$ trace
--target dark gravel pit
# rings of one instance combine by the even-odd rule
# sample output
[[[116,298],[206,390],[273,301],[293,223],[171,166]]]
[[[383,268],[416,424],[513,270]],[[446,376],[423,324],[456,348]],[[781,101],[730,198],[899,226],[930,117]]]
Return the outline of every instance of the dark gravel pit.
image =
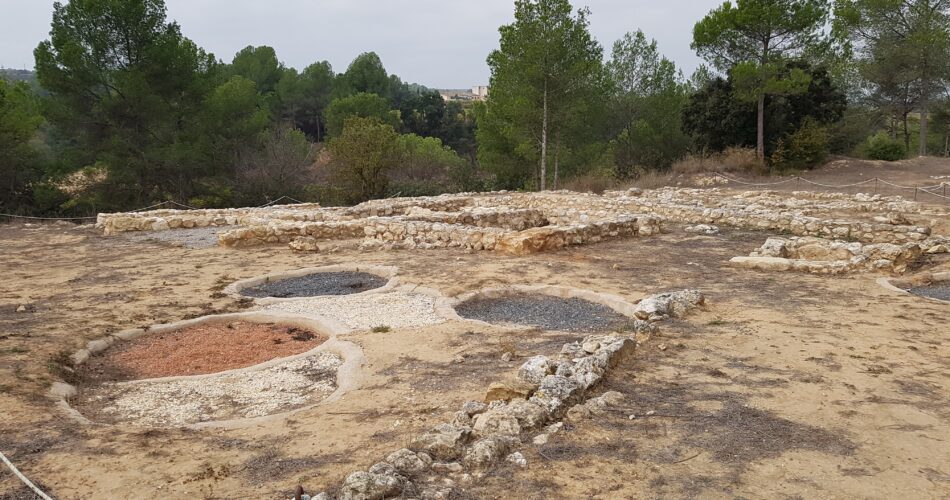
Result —
[[[581,333],[591,333],[617,329],[631,320],[609,307],[578,298],[565,298],[543,295],[528,295],[520,294],[488,299],[472,299],[456,306],[456,311],[461,317],[493,323],[510,323],[540,327],[541,329]]]
[[[260,298],[266,297],[285,298],[325,296],[334,296],[354,294],[382,287],[387,283],[388,279],[367,272],[344,271],[319,273],[274,281],[241,290],[241,294],[249,297]]]
[[[950,301],[950,283],[942,284],[914,287],[907,290],[909,292],[916,295],[931,298]]]

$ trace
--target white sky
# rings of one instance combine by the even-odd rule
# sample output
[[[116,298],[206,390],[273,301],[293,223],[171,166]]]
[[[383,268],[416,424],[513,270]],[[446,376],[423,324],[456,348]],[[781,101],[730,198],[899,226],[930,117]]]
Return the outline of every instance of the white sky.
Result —
[[[337,72],[342,72],[355,56],[364,51],[377,51],[389,72],[399,75],[403,80],[437,88],[465,88],[477,84],[487,84],[489,75],[485,58],[498,44],[497,27],[513,20],[513,2],[509,0],[456,1],[449,0],[166,0],[170,18],[178,21],[184,34],[227,63],[238,50],[248,45],[271,45],[286,65],[300,69],[315,61],[329,60]],[[676,62],[688,76],[700,61],[689,47],[693,25],[711,9],[721,4],[721,0],[573,0],[575,7],[586,5],[591,9],[591,30],[608,54],[613,42],[628,31],[643,29],[647,36],[657,40],[662,53]],[[40,41],[48,37],[53,0],[0,0],[0,66],[18,69],[33,67],[32,51]]]

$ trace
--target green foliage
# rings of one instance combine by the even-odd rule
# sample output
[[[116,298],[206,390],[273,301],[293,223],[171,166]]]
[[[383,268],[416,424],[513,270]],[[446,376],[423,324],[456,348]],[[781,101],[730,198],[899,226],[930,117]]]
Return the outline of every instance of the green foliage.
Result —
[[[619,131],[611,142],[611,149],[617,177],[626,178],[634,176],[644,169],[665,169],[686,153],[690,138],[681,129],[681,115],[688,96],[688,88],[672,62],[659,54],[655,40],[648,41],[643,33],[639,31],[635,34],[629,33],[614,44],[612,58],[608,66],[618,91],[612,101],[610,115],[613,128]]]
[[[26,83],[10,84],[0,78],[0,209],[15,211],[30,202],[30,185],[39,175],[39,154],[32,142],[43,122],[39,112],[38,102]]]
[[[388,100],[376,94],[359,93],[346,97],[336,99],[330,103],[326,110],[326,123],[328,136],[333,137],[338,136],[343,130],[346,120],[353,117],[374,118],[397,129],[400,123],[398,111],[391,110]]]
[[[402,163],[402,154],[399,142],[399,136],[392,125],[382,122],[379,118],[354,116],[346,119],[344,127],[340,135],[331,139],[327,146],[332,158],[333,168],[333,179],[344,190],[346,201],[350,203],[356,203],[385,196],[388,184],[388,173]]]
[[[950,77],[950,2],[943,0],[917,0],[895,1],[869,0],[836,0],[833,30],[839,37],[849,42],[848,48],[858,53],[860,74],[870,85],[870,101],[876,107],[889,113],[895,120],[903,122],[905,141],[909,142],[908,117],[913,110],[920,110],[922,117],[919,133],[919,155],[927,155],[928,127],[928,116],[932,100],[941,93]]]
[[[248,46],[235,55],[229,69],[232,74],[244,77],[254,82],[261,93],[266,95],[275,92],[285,70],[283,64],[278,61],[275,50],[271,47],[267,46],[256,47]]]
[[[730,79],[714,78],[690,96],[683,112],[683,129],[692,137],[699,149],[709,152],[720,152],[731,146],[756,147],[757,114],[755,105],[736,96],[734,78],[730,75]],[[807,92],[793,94],[769,96],[765,101],[765,127],[773,138],[781,138],[798,130],[807,119],[811,119],[826,127],[840,120],[846,108],[846,99],[843,93],[835,87],[826,69],[819,67],[814,68],[803,62],[785,62],[786,69],[778,74],[779,79],[784,73],[805,72],[809,74]],[[774,152],[776,141],[774,139],[765,143],[766,154]]]
[[[889,137],[886,133],[880,132],[868,138],[867,142],[864,147],[865,153],[869,159],[889,161],[897,161],[905,158],[907,154],[907,150],[903,141]]]
[[[374,52],[368,52],[359,55],[351,63],[345,72],[339,76],[336,97],[343,97],[359,93],[374,94],[388,99],[392,96],[393,84],[378,55]]]
[[[829,135],[826,127],[822,126],[810,117],[805,119],[799,128],[785,137],[778,140],[774,151],[770,158],[772,168],[780,170],[805,169],[814,167],[819,165],[826,159],[829,152]]]
[[[827,20],[829,12],[828,0],[737,0],[735,4],[728,0],[712,11],[694,26],[692,48],[721,71],[728,72],[737,95],[758,105],[757,148],[760,158],[765,156],[765,133],[764,120],[766,95],[786,95],[804,92],[807,88],[807,74],[803,72],[783,72],[783,60],[801,56],[808,51],[819,51],[818,46],[825,44],[822,28]]]
[[[586,8],[573,13],[568,0],[516,0],[515,5],[515,22],[500,28],[500,47],[489,54],[488,63],[492,73],[490,92],[485,110],[478,112],[478,158],[481,164],[494,173],[503,187],[518,188],[526,186],[531,179],[536,179],[540,188],[545,188],[550,174],[549,162],[553,163],[555,177],[562,163],[570,169],[572,161],[579,160],[570,152],[583,150],[597,140],[596,133],[606,103],[608,82],[602,61],[602,47],[590,36]]]
[[[165,4],[159,0],[74,0],[67,4],[55,3],[50,40],[42,42],[35,51],[37,75],[42,87],[51,93],[45,106],[48,119],[70,141],[64,145],[65,155],[74,165],[81,166],[101,161],[109,170],[109,206],[118,207],[175,194],[182,198],[193,188],[190,180],[215,167],[205,163],[208,157],[194,146],[196,123],[205,97],[216,82],[216,61],[181,35],[178,24],[166,22]]]
[[[331,65],[325,61],[310,65],[299,75],[296,70],[290,69],[286,70],[277,86],[277,93],[280,105],[279,115],[288,120],[297,128],[305,132],[307,136],[318,142],[322,140],[326,132],[325,110],[331,101],[335,78]]]

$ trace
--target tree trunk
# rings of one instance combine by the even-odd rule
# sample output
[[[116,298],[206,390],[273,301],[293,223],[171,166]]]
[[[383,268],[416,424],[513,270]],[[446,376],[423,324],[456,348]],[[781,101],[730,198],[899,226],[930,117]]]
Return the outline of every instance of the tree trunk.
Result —
[[[929,79],[925,78],[922,83],[920,122],[919,156],[927,156],[927,151],[928,128],[929,108],[929,101],[930,83]]]
[[[764,126],[765,104],[765,96],[764,92],[760,94],[758,101],[757,120],[757,155],[759,159],[764,161],[765,157],[765,141]]]
[[[546,82],[545,83],[543,97],[541,141],[540,168],[540,181],[539,185],[540,191],[544,191],[546,188],[546,172],[547,140],[548,118],[548,98]]]
[[[559,186],[559,149],[560,151],[559,142],[559,138],[560,134],[558,133],[555,141],[554,164],[554,175],[553,184],[555,191]]]
[[[908,122],[909,112],[904,112],[902,120],[903,120],[903,133],[904,137],[905,147],[908,152],[910,151],[910,142],[909,129]]]

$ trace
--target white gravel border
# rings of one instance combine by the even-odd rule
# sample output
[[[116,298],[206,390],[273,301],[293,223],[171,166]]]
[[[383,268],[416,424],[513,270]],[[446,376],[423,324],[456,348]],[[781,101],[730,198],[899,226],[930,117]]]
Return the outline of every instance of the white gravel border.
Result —
[[[203,422],[180,426],[197,429],[210,427],[237,428],[250,426],[273,420],[281,419],[298,412],[338,400],[346,393],[360,387],[360,368],[366,361],[362,349],[354,343],[338,339],[337,335],[342,333],[336,325],[318,318],[273,311],[251,311],[240,313],[214,315],[176,322],[126,330],[88,343],[86,347],[73,354],[71,358],[76,365],[83,363],[93,354],[103,351],[115,343],[134,339],[146,334],[170,332],[189,327],[212,323],[243,321],[257,323],[279,323],[313,331],[328,336],[328,340],[313,349],[296,355],[274,359],[247,367],[208,374],[142,379],[131,383],[170,382],[184,380],[209,380],[217,377],[238,375],[256,372],[326,352],[339,356],[343,360],[336,374],[336,389],[323,400],[293,410],[256,417]],[[79,392],[74,386],[63,382],[56,382],[50,387],[49,395],[58,407],[78,422],[89,425],[109,425],[91,421],[69,405],[68,400]],[[135,425],[126,422],[117,425]]]

